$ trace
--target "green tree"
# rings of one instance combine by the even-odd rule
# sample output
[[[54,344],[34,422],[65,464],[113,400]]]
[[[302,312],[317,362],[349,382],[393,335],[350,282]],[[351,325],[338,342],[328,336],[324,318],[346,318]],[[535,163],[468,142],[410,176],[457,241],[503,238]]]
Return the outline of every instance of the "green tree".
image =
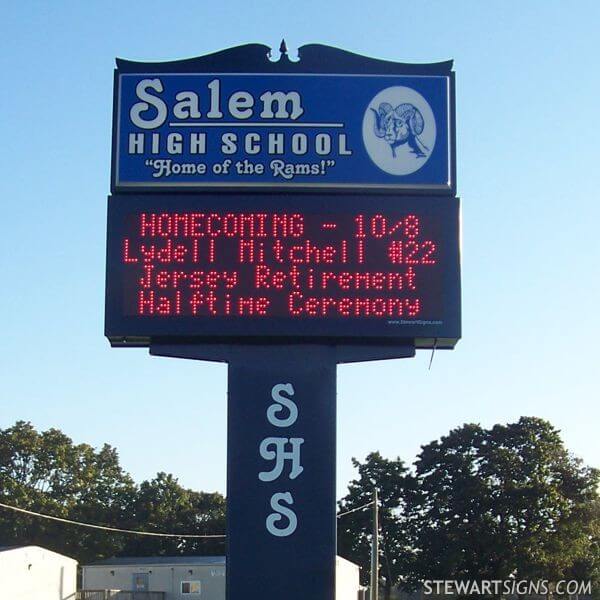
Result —
[[[417,556],[408,578],[413,584],[423,579],[505,579],[510,577],[557,580],[578,569],[579,576],[586,579],[593,576],[598,560],[593,528],[599,524],[591,518],[598,495],[598,471],[586,467],[565,449],[558,431],[542,419],[522,417],[517,423],[495,426],[489,430],[470,424],[454,430],[440,440],[424,446],[415,464],[415,474],[408,478],[406,489],[407,516],[411,538]]]
[[[222,494],[199,492],[181,487],[173,475],[160,472],[153,480],[142,482],[133,504],[134,520],[141,525],[145,531],[206,535],[225,532],[225,500]],[[223,554],[225,550],[224,539],[167,538],[133,536],[128,539],[123,554],[140,556],[163,555]]]
[[[133,480],[120,468],[117,450],[105,444],[98,452],[86,444],[74,445],[71,439],[55,428],[38,434],[30,423],[19,421],[12,427],[0,431],[0,502],[60,517],[106,525],[118,526],[130,522],[130,507],[135,495]],[[90,530],[0,510],[0,538],[3,544],[39,544],[74,557],[82,561],[113,554],[122,548],[123,536]]]
[[[173,476],[160,473],[153,480],[144,482],[138,487],[121,467],[116,450],[107,444],[97,450],[86,444],[76,445],[57,428],[38,433],[30,423],[19,421],[12,427],[0,431],[0,502],[10,505],[71,520],[125,529],[174,533],[212,534],[225,531],[225,501],[222,495],[194,491],[182,488]],[[0,545],[37,544],[73,557],[83,563],[114,555],[222,554],[225,548],[222,540],[144,537],[85,528],[25,515],[0,508]]]
[[[565,572],[565,579],[581,581],[588,580],[592,581],[593,592],[592,596],[597,600],[600,600],[600,499],[597,495],[594,499],[583,507],[583,509],[576,517],[589,524],[589,536],[578,536],[580,544],[578,553],[570,567]],[[568,529],[566,532],[568,536]]]
[[[403,512],[404,481],[407,470],[399,458],[392,460],[385,459],[377,451],[368,455],[363,463],[353,458],[353,466],[358,469],[358,478],[350,482],[347,495],[339,502],[340,514],[362,506],[373,500],[373,489],[377,488],[379,498],[380,568],[380,578],[383,585],[385,599],[389,598],[392,590],[406,571],[411,555],[407,542]],[[362,584],[368,584],[370,573],[370,564],[372,533],[372,514],[370,507],[339,517],[338,522],[338,554],[358,564],[361,568]]]

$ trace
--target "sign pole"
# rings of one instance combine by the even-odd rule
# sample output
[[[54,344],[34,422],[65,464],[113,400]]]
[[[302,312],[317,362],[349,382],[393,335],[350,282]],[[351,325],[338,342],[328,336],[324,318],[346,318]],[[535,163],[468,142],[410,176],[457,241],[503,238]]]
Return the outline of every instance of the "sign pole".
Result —
[[[271,345],[156,343],[150,346],[150,353],[155,356],[223,362],[228,362],[227,531],[227,600],[262,600],[266,598],[284,598],[288,600],[333,600],[335,596],[336,517],[335,491],[336,429],[336,364],[414,357],[415,349],[412,344],[400,345],[329,345],[307,344]]]
[[[377,488],[374,488],[373,504],[372,509],[372,517],[373,521],[372,526],[372,542],[371,565],[371,570],[370,585],[371,589],[370,598],[372,600],[378,600],[378,593],[379,553],[378,535],[379,531],[378,506],[378,495]]]
[[[288,600],[333,600],[335,587],[336,527],[335,483],[336,423],[336,372],[335,355],[331,348],[320,346],[274,346],[253,348],[230,361],[228,376],[228,404],[227,511],[228,517],[227,600],[244,600],[264,598],[284,598]]]

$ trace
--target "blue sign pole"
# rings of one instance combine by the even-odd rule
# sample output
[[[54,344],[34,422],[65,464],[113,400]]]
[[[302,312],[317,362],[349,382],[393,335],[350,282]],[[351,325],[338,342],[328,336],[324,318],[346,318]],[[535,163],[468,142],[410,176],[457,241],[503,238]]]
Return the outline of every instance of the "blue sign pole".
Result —
[[[331,348],[324,347],[291,346],[287,347],[262,347],[231,363],[229,369],[228,427],[228,479],[227,504],[228,512],[227,600],[244,600],[268,598],[284,598],[288,600],[333,600],[335,592],[336,523],[335,508],[335,465],[336,379],[335,356]]]

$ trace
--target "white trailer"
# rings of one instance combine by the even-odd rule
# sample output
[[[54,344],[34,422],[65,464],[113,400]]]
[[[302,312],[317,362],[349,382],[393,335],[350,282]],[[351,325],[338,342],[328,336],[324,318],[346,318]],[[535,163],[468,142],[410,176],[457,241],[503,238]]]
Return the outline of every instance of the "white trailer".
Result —
[[[0,598],[8,600],[74,600],[76,593],[77,561],[70,558],[38,546],[0,547]]]
[[[176,557],[124,557],[107,559],[83,567],[83,590],[116,590],[141,592],[139,598],[145,593],[149,599],[153,593],[160,593],[164,600],[173,600],[201,598],[203,600],[225,600],[225,557],[180,556]],[[336,561],[336,600],[358,600],[359,584],[359,567],[347,560],[337,556]]]

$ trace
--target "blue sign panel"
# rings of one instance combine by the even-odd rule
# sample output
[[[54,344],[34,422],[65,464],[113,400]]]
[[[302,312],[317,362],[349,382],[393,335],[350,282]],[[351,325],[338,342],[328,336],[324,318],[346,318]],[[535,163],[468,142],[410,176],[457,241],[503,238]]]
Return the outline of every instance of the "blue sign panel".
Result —
[[[370,74],[284,73],[173,72],[141,69],[116,73],[115,114],[113,150],[113,191],[231,189],[263,188],[381,189],[450,193],[456,188],[453,179],[453,78],[451,72],[436,74],[407,74],[385,73]]]

